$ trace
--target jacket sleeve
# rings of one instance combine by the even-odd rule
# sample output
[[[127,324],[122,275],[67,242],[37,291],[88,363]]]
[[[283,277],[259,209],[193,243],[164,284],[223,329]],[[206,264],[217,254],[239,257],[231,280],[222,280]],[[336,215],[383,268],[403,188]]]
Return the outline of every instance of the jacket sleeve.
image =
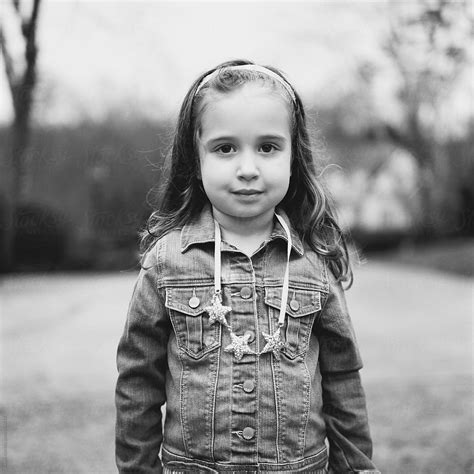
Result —
[[[115,391],[116,414],[116,461],[119,472],[139,474],[162,473],[162,468],[159,453],[162,441],[162,419],[161,408],[165,401],[165,382],[167,367],[167,344],[170,331],[170,323],[161,297],[158,292],[157,280],[158,270],[155,245],[148,253],[136,281],[129,306],[124,331],[119,342],[117,353],[118,378]]]
[[[341,284],[335,280],[333,273],[328,270],[329,288],[329,294],[321,313],[318,330],[320,349],[319,361],[322,378],[323,402],[323,413],[329,445],[329,473],[353,473],[360,472],[375,473],[379,472],[371,460],[372,454],[372,443],[369,430],[365,396],[361,383],[359,371],[362,367],[362,363],[350,317],[348,312],[344,294]]]

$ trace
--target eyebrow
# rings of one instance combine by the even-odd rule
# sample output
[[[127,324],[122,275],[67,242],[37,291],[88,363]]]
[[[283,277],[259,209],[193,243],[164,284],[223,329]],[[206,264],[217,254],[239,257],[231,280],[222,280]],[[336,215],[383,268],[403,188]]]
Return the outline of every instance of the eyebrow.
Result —
[[[285,141],[286,139],[286,137],[282,135],[276,134],[270,134],[259,137],[259,139],[264,140],[270,140]]]
[[[223,135],[219,136],[213,137],[206,141],[206,145],[211,146],[216,143],[228,141],[232,141],[236,140],[236,137],[229,135]],[[282,142],[288,140],[285,136],[277,134],[266,134],[261,136],[257,137],[258,141],[271,140],[278,141]]]

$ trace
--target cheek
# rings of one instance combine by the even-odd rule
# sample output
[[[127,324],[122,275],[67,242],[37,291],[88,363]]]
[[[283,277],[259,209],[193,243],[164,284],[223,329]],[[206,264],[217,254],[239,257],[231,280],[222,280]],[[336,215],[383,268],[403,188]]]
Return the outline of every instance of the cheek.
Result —
[[[199,179],[203,182],[215,182],[219,180],[222,176],[223,171],[219,161],[212,157],[212,155],[200,151],[199,155],[198,164],[198,173]]]
[[[223,173],[219,166],[215,161],[205,157],[200,158],[200,178],[203,184],[205,189],[211,190],[219,186],[222,181]]]
[[[277,164],[272,169],[272,174],[268,175],[268,179],[267,184],[272,186],[274,191],[276,194],[284,196],[288,190],[290,182],[291,174],[291,165],[287,162]]]
[[[292,172],[292,160],[289,156],[285,161],[285,163],[281,165],[281,178],[285,183],[289,185],[290,180]]]
[[[284,183],[284,187],[285,195],[288,190],[290,185],[291,175],[291,169],[288,169],[288,173],[285,176]]]
[[[292,166],[290,161],[286,163],[286,166],[282,166],[282,169],[285,171],[281,173],[281,190],[283,195],[285,195],[290,187],[290,183],[292,171],[291,170]]]

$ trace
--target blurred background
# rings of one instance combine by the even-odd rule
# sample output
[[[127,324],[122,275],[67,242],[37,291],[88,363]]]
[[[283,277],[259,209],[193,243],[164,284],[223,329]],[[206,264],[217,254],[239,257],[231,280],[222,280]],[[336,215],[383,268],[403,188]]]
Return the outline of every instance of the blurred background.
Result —
[[[300,2],[99,1],[3,0],[0,5],[0,234],[2,378],[0,467],[8,472],[114,472],[113,434],[114,414],[115,353],[138,268],[138,231],[159,202],[158,192],[179,106],[196,76],[225,60],[243,58],[280,68],[300,93],[306,106],[321,176],[334,197],[342,225],[362,257],[355,269],[355,285],[347,294],[362,353],[376,461],[384,473],[472,473],[472,300],[474,259],[473,56],[473,11],[471,2],[452,0]]]

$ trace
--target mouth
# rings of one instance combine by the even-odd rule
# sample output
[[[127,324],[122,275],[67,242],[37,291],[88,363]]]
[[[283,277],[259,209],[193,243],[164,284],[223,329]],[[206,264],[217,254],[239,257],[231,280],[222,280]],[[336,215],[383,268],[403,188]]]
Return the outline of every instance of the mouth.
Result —
[[[246,196],[251,196],[261,194],[263,193],[263,191],[255,189],[238,189],[231,192],[234,194]]]

